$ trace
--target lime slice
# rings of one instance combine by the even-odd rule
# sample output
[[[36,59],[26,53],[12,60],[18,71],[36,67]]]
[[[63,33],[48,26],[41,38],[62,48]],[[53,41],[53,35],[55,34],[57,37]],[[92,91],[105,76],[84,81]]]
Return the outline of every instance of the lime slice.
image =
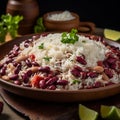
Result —
[[[104,29],[104,36],[107,38],[115,41],[120,40],[120,31],[113,30],[109,29]]]
[[[81,104],[79,104],[79,116],[80,120],[97,120],[98,116],[98,112],[95,111]]]
[[[101,105],[101,110],[100,108],[101,116],[101,117],[107,120],[120,120],[120,109],[114,106],[111,106]]]

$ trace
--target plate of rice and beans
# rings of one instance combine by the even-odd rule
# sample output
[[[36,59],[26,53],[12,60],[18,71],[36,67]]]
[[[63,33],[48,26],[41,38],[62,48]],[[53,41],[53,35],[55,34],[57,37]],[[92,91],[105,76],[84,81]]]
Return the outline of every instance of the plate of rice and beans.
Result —
[[[117,43],[99,36],[86,34],[79,34],[76,29],[72,29],[71,32],[51,33],[52,32],[46,33],[28,35],[15,39],[4,44],[0,46],[1,51],[0,52],[0,85],[3,89],[18,95],[34,99],[40,100],[62,102],[66,102],[87,101],[100,99],[118,94],[120,91],[120,45]]]

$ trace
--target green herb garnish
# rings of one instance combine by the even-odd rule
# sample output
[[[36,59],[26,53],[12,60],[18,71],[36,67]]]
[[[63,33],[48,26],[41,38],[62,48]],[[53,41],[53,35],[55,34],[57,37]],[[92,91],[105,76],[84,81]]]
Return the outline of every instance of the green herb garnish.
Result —
[[[74,79],[72,82],[73,84],[80,83],[80,80]]]
[[[86,43],[86,41],[84,40],[82,40],[82,43]]]
[[[23,16],[18,16],[20,15],[13,16],[9,14],[5,14],[7,15],[2,15],[0,21],[0,42],[5,42],[5,38],[8,32],[12,38],[14,38],[18,35],[17,31],[19,27],[19,23],[23,18]]]
[[[72,29],[70,33],[64,32],[62,34],[62,38],[61,42],[66,44],[67,43],[73,44],[77,41],[78,41],[77,31],[78,32],[76,29]]]
[[[37,22],[35,26],[34,27],[34,32],[37,33],[44,32],[46,28],[45,27],[43,23],[43,18],[41,17],[37,19]]]
[[[40,49],[43,49],[44,47],[44,43],[41,43],[41,45],[37,47]]]
[[[45,57],[43,58],[44,60],[49,62],[52,57]]]

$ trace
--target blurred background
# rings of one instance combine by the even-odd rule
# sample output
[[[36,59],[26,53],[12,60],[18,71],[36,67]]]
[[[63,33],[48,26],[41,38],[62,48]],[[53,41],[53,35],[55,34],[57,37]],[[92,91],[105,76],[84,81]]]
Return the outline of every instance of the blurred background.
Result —
[[[97,27],[102,28],[109,28],[117,30],[120,30],[120,12],[119,8],[120,6],[118,2],[120,1],[116,0],[110,0],[105,2],[105,0],[104,1],[100,0],[92,1],[94,0],[38,0],[39,7],[40,11],[40,16],[47,12],[59,10],[67,10],[78,13],[81,21],[90,21],[95,23]],[[0,16],[6,12],[6,7],[8,0],[0,0]]]

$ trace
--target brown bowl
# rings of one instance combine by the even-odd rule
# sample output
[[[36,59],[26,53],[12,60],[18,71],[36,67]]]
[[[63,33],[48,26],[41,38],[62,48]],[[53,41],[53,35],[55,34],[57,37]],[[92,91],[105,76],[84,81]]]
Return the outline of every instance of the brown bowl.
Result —
[[[115,95],[120,93],[120,82],[119,84],[115,84],[103,87],[90,89],[74,90],[62,90],[58,91],[54,90],[48,90],[42,89],[44,90],[38,89],[35,88],[35,89],[27,87],[16,85],[7,81],[6,81],[1,78],[0,79],[0,86],[4,89],[12,93],[29,98],[35,99],[38,100],[48,101],[61,102],[73,102],[88,101],[100,99]],[[25,35],[27,36],[20,37],[6,43],[0,46],[1,51],[0,52],[0,59],[1,59],[12,49],[14,44],[19,44],[23,41],[27,39],[32,38],[33,35]],[[105,39],[107,43],[120,48],[120,44],[109,40]],[[42,35],[40,34],[34,34],[34,36],[37,35]],[[93,35],[92,35],[91,37],[98,37]]]
[[[79,32],[93,32],[95,28],[95,24],[91,22],[81,22],[80,19],[79,15],[77,13],[71,12],[70,12],[73,17],[74,15],[74,19],[68,20],[58,20],[60,21],[56,20],[52,20],[47,17],[50,16],[54,14],[59,14],[63,12],[64,11],[52,11],[54,12],[49,12],[43,15],[43,19],[44,25],[45,26],[47,31],[56,31],[60,32],[65,31],[71,31],[72,28],[78,29]]]

